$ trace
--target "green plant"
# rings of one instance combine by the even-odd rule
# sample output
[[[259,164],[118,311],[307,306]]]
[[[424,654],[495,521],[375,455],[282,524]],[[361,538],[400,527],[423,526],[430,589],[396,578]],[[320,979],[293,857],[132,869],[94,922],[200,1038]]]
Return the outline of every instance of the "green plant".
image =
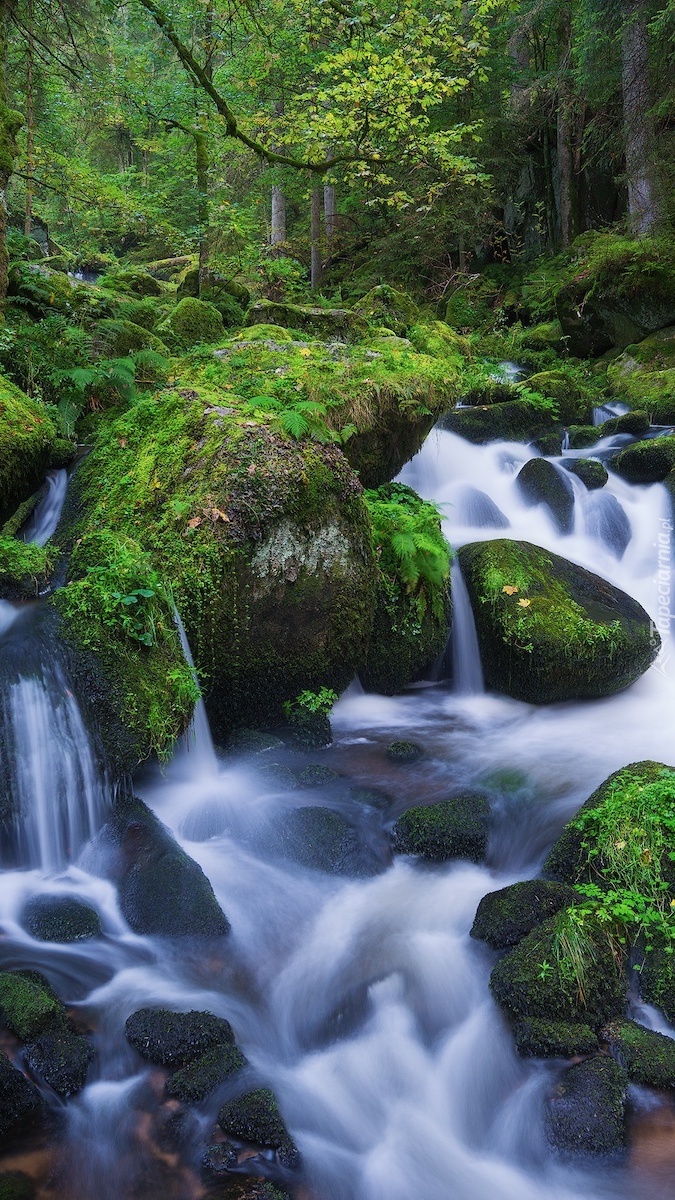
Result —
[[[394,577],[408,594],[426,585],[438,586],[448,579],[451,553],[440,526],[441,513],[435,504],[421,501],[411,489],[399,484],[390,484],[376,490],[367,490],[365,494],[373,527],[373,545],[383,571]]]
[[[292,701],[284,701],[283,708],[286,715],[291,722],[314,716],[327,716],[338,699],[337,693],[333,690],[324,686],[317,692],[306,690],[302,692]]]
[[[288,402],[269,396],[257,396],[245,402],[245,408],[257,419],[268,419],[284,433],[298,439],[309,435],[323,444],[334,442],[344,445],[356,431],[356,426],[350,423],[344,426],[338,431],[329,428],[325,420],[328,409],[327,405],[316,400],[300,399]]]

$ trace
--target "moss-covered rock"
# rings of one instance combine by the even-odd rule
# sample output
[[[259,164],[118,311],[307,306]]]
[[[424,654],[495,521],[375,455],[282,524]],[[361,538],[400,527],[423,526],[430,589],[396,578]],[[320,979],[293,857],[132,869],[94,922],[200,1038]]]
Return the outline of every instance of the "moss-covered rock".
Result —
[[[100,279],[100,286],[116,291],[129,292],[140,297],[156,297],[162,295],[164,290],[159,280],[146,271],[139,268],[126,268],[109,272]]]
[[[579,1022],[548,1021],[535,1018],[524,1018],[513,1025],[513,1033],[518,1053],[524,1057],[559,1058],[570,1058],[580,1055],[588,1055],[596,1053],[599,1049],[598,1037],[589,1025]]]
[[[118,318],[98,320],[93,332],[94,344],[101,353],[108,357],[125,358],[132,354],[142,350],[149,350],[165,356],[168,352],[166,343],[158,336],[147,328],[132,321]]]
[[[564,347],[562,326],[557,319],[549,322],[543,322],[533,327],[524,329],[520,338],[520,344],[524,350],[533,350],[539,352],[546,350],[553,350],[559,353]]]
[[[672,1038],[645,1028],[633,1021],[616,1019],[602,1030],[602,1038],[608,1045],[612,1055],[626,1071],[630,1081],[641,1085],[663,1089],[675,1089],[675,1043]]]
[[[25,1047],[26,1060],[32,1071],[42,1079],[60,1095],[67,1098],[78,1093],[85,1086],[90,1065],[94,1057],[94,1048],[87,1039],[62,1026],[47,1030]]]
[[[247,328],[240,334],[243,341],[268,341],[274,345],[281,345],[291,343],[294,341],[292,334],[285,328],[279,325],[260,323]]]
[[[0,375],[0,522],[4,523],[21,501],[32,494],[41,483],[50,462],[52,452],[57,436],[57,431],[45,408],[39,401],[30,399],[8,380]]]
[[[535,373],[527,379],[527,388],[555,402],[560,420],[566,424],[571,422],[582,423],[591,418],[593,405],[597,402],[597,389],[592,386],[590,382],[582,377],[579,371],[561,367]]]
[[[7,536],[0,534],[0,598],[8,600],[34,600],[46,584],[54,563],[54,553],[51,548],[38,546],[33,543],[27,543],[11,535]]]
[[[443,321],[426,321],[422,324],[415,324],[408,329],[408,338],[413,347],[420,352],[435,357],[450,359],[456,364],[460,358],[469,358],[471,354],[471,348],[468,340],[460,335]]]
[[[363,841],[358,832],[341,814],[325,807],[308,806],[290,810],[278,816],[268,829],[270,849],[284,857],[303,866],[333,874],[360,877],[372,875],[382,869],[383,865]]]
[[[206,1052],[192,1062],[173,1073],[167,1081],[165,1089],[166,1095],[186,1103],[199,1103],[228,1077],[248,1065],[245,1057],[236,1045],[222,1044]]]
[[[234,1043],[234,1035],[231,1027],[227,1021],[208,1012],[191,1011],[186,1013],[157,1008],[144,1008],[131,1015],[126,1021],[125,1032],[127,1039],[142,1057],[154,1064],[172,1068],[181,1068],[199,1061],[205,1055]]]
[[[516,945],[537,926],[563,909],[578,903],[578,895],[573,888],[561,883],[542,880],[531,880],[517,883],[487,894],[480,901],[471,931],[471,936],[485,941],[496,950],[507,949]]]
[[[9,1172],[0,1172],[0,1200],[34,1200],[36,1193],[36,1187],[34,1181],[27,1175],[20,1171],[11,1171]]]
[[[559,927],[557,916],[536,927],[493,968],[489,984],[495,998],[512,1020],[532,1017],[548,1021],[576,1021],[595,1026],[623,1013],[626,1001],[626,985],[614,957],[608,938],[600,926],[587,922],[584,934],[584,945],[587,959],[592,965],[585,973],[582,992],[579,986],[579,977],[569,959],[557,951]]]
[[[389,744],[386,751],[389,761],[402,765],[409,765],[419,760],[423,754],[422,748],[416,743],[406,740],[396,740]]]
[[[374,622],[365,660],[358,673],[364,689],[392,696],[414,680],[419,679],[445,649],[451,622],[450,568],[449,553],[442,531],[438,509],[420,499],[411,489],[399,484],[386,484],[375,492],[369,491],[366,498],[373,522],[375,551],[379,567],[379,574]],[[432,563],[431,548],[437,548],[438,570],[427,570],[414,581],[406,571],[409,560],[403,562],[395,548],[397,535],[417,538],[425,547],[422,552],[424,565]]]
[[[595,445],[603,435],[601,431],[603,427],[598,427],[591,425],[579,425],[571,424],[567,430],[569,441],[569,447],[572,449],[586,449]]]
[[[219,342],[224,336],[224,323],[220,312],[215,306],[199,299],[187,297],[180,301],[167,318],[157,326],[157,334],[172,348],[178,350],[186,350],[203,343]]]
[[[299,772],[297,778],[301,787],[312,789],[325,787],[339,782],[341,777],[336,771],[323,764],[311,764]]]
[[[455,858],[462,858],[477,862],[481,861],[486,854],[490,817],[490,802],[484,794],[470,792],[435,804],[411,808],[400,816],[394,828],[394,848],[396,853],[414,855],[431,862],[440,862]]]
[[[43,1101],[36,1087],[19,1071],[11,1063],[6,1055],[0,1051],[0,1136],[5,1137],[19,1132],[35,1123],[43,1115]],[[13,1193],[8,1191],[9,1197]]]
[[[650,666],[661,644],[653,632],[649,616],[636,601],[600,577],[530,543],[503,539],[466,545],[458,553],[474,614],[486,685],[533,704],[611,695],[632,683]]]
[[[384,284],[376,286],[354,304],[353,310],[362,316],[369,325],[385,327],[401,337],[406,337],[412,327],[420,324],[420,310],[414,301],[403,292]]]
[[[18,972],[2,972],[0,976],[0,1024],[7,1026],[22,1042],[32,1039],[52,1025],[62,1014],[62,1007],[60,1003],[49,989],[36,980]]]
[[[571,482],[560,468],[543,458],[533,458],[524,464],[517,476],[516,484],[521,496],[528,506],[543,504],[547,508],[554,523],[562,534],[568,534],[572,532],[574,524],[574,491]]]
[[[564,468],[578,477],[590,491],[604,487],[608,480],[608,473],[603,463],[595,459],[590,458],[567,459],[563,463]]]
[[[675,465],[675,436],[665,436],[637,442],[625,448],[612,458],[610,465],[614,471],[629,482],[635,484],[649,484],[663,481]]]
[[[656,423],[669,423],[675,420],[675,326],[671,325],[630,346],[607,367],[607,377],[615,393],[633,405],[638,405],[651,413]]]
[[[219,907],[212,888],[201,867],[184,852],[166,829],[139,799],[125,797],[118,801],[113,815],[104,830],[104,841],[118,851],[114,858],[113,873],[117,883],[120,908],[131,928],[139,934],[175,937],[220,937],[229,932],[229,923]]]
[[[235,1137],[276,1151],[284,1165],[293,1166],[299,1161],[299,1154],[288,1132],[280,1113],[273,1093],[267,1089],[259,1089],[231,1100],[222,1107],[218,1115],[218,1124],[225,1133]]]
[[[663,948],[654,948],[646,953],[639,977],[639,986],[643,998],[663,1011],[669,1022],[675,1023],[675,966],[672,955]]]
[[[564,427],[549,414],[543,412],[533,403],[523,400],[514,400],[503,403],[459,408],[448,413],[442,418],[441,427],[462,437],[475,444],[484,444],[500,440],[508,440],[520,442],[530,442],[543,435],[554,432],[559,433],[562,442]]]
[[[546,1122],[548,1138],[554,1148],[564,1156],[604,1156],[620,1153],[625,1143],[625,1110],[627,1078],[622,1068],[610,1058],[597,1056],[586,1061],[567,1068],[560,1077],[547,1103]]]
[[[247,325],[277,325],[287,329],[299,330],[311,336],[315,336],[328,341],[342,340],[351,341],[359,341],[368,333],[368,322],[359,313],[345,309],[330,309],[264,300],[260,300],[252,305],[247,315]]]
[[[101,925],[99,915],[95,908],[75,896],[42,895],[33,897],[25,906],[21,915],[21,921],[31,936],[41,941],[67,943],[101,936]]]

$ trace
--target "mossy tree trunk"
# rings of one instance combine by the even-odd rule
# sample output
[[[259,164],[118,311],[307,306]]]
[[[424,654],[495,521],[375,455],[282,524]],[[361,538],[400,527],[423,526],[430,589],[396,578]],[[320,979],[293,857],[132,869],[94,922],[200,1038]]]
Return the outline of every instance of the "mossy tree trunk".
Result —
[[[16,138],[23,121],[21,115],[12,109],[8,103],[7,70],[8,48],[8,24],[15,0],[0,0],[0,309],[5,305],[8,283],[7,218],[6,190],[14,168],[14,163],[18,153]]]
[[[626,173],[630,222],[633,232],[639,235],[645,235],[653,231],[659,220],[659,208],[655,184],[653,156],[654,152],[649,73],[649,39],[648,24],[650,12],[644,0],[624,0],[621,64]]]
[[[558,35],[558,69],[559,75],[557,117],[557,163],[559,196],[560,238],[563,248],[571,243],[578,232],[578,201],[574,154],[575,110],[573,90],[570,78],[572,62],[572,33],[571,12],[569,6],[565,5],[560,12]]]

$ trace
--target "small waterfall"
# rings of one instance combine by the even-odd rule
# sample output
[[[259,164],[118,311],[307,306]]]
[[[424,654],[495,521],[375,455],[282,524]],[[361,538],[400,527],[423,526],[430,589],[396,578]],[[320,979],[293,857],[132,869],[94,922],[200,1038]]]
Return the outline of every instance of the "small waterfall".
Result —
[[[527,376],[528,372],[524,367],[516,363],[509,361],[501,361],[491,373],[492,378],[501,382],[508,384],[515,383]]]
[[[629,406],[622,402],[617,401],[598,406],[593,408],[593,416],[592,425],[597,426],[602,424],[609,419],[623,415],[629,411]]]
[[[476,628],[472,609],[468,593],[458,560],[454,558],[451,569],[451,578],[453,613],[451,637],[453,681],[453,690],[457,695],[471,695],[483,693],[485,689]]]
[[[200,691],[200,698],[195,708],[191,724],[185,738],[185,747],[190,756],[190,764],[198,777],[212,777],[217,775],[219,771],[217,758],[212,739],[204,702]],[[193,672],[195,680],[198,684],[197,673],[185,630],[178,610],[174,608],[174,618],[178,631],[185,659]]]
[[[44,546],[54,533],[59,521],[65,498],[68,480],[66,469],[60,469],[48,473],[45,482],[45,492],[32,514],[21,535],[24,541],[35,543],[40,546]]]
[[[565,451],[570,449],[570,437],[569,432],[566,428],[563,435],[562,445],[561,450]]]

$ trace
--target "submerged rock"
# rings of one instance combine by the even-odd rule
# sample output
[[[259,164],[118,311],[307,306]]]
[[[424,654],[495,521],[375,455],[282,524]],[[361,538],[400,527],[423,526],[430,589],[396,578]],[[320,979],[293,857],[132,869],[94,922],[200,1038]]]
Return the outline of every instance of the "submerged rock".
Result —
[[[423,750],[418,744],[404,740],[391,742],[387,748],[387,758],[392,762],[406,765],[411,764],[419,760],[423,754]]]
[[[377,873],[383,866],[365,844],[356,829],[339,813],[327,808],[316,806],[310,806],[290,810],[276,818],[269,831],[269,843],[271,848],[286,858],[306,867],[335,874],[362,877]]]
[[[258,1089],[231,1100],[222,1107],[218,1115],[218,1124],[225,1133],[243,1140],[274,1149],[277,1153],[281,1162],[287,1166],[295,1166],[299,1161],[299,1153],[292,1140],[280,1113],[273,1093],[267,1089]]]
[[[92,906],[74,896],[44,895],[33,897],[24,908],[21,915],[22,922],[31,936],[41,941],[67,943],[100,936],[102,931],[99,914]]]
[[[470,935],[485,941],[493,948],[499,950],[507,949],[516,945],[537,926],[563,909],[579,902],[578,893],[571,887],[564,884],[545,880],[531,880],[517,883],[487,894],[480,900]]]
[[[559,468],[543,458],[533,458],[524,464],[517,476],[516,485],[527,506],[544,504],[549,511],[554,523],[562,534],[572,533],[574,522],[574,492],[571,482]]]
[[[625,1071],[612,1059],[597,1056],[587,1061],[571,1066],[562,1073],[547,1103],[546,1122],[548,1138],[555,1149],[565,1156],[574,1155],[586,1156],[615,1154],[623,1148],[625,1139],[624,1125],[627,1078]]]
[[[19,1071],[11,1063],[7,1056],[0,1050],[0,1136],[4,1137],[16,1133],[29,1126],[39,1119],[43,1111],[43,1101],[36,1087]]]
[[[116,848],[114,868],[121,911],[134,932],[149,935],[207,937],[220,937],[229,932],[229,923],[218,904],[210,884],[199,865],[187,855],[146,805],[136,798],[127,798],[118,801],[114,814],[103,831],[104,840]]]
[[[630,685],[648,668],[658,652],[660,641],[645,610],[631,597],[597,575],[531,543],[503,540],[468,544],[457,552],[474,613],[486,686],[528,702],[538,704],[611,695]]]
[[[482,793],[467,793],[439,803],[411,808],[398,819],[394,828],[394,848],[396,853],[420,856],[427,861],[439,862],[454,858],[463,858],[479,863],[485,856],[489,831],[490,811],[490,800]]]

